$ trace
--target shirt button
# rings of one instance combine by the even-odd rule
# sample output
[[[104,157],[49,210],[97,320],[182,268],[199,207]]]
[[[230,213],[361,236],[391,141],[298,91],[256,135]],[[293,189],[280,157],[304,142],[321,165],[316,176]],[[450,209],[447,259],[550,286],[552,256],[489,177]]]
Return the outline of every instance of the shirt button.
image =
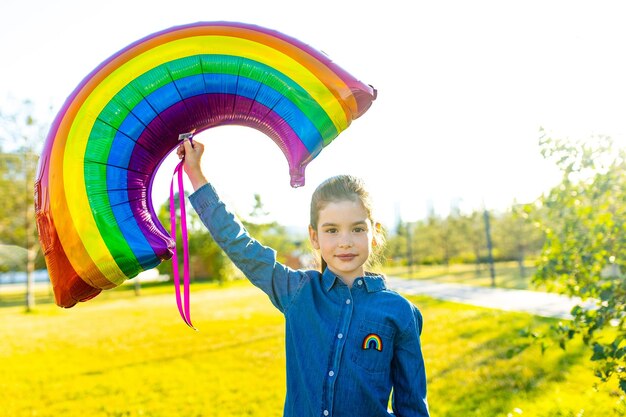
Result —
[[[331,372],[330,370],[328,374],[330,377],[334,376],[334,371],[331,370]]]
[[[363,281],[362,280],[358,280],[357,282],[357,286],[358,284],[359,286],[363,284]]]
[[[346,301],[346,304],[350,304],[351,302],[350,298],[349,300],[348,298]]]
[[[341,333],[340,333],[336,336],[340,339],[344,338],[343,337],[343,334]]]
[[[324,416],[328,416],[329,415],[329,411],[328,410],[324,410],[323,412]]]

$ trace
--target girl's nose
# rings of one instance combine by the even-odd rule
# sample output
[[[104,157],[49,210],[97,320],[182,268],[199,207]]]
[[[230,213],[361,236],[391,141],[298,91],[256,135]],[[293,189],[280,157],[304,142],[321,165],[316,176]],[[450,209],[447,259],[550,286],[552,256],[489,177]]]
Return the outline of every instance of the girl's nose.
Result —
[[[353,246],[353,243],[351,241],[347,241],[347,240],[339,244],[339,247],[343,249],[344,248],[349,248]]]

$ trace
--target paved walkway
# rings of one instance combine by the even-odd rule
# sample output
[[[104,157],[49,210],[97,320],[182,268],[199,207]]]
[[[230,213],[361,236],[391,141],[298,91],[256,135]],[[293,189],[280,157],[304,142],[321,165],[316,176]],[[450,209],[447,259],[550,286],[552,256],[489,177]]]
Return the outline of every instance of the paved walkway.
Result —
[[[593,302],[582,303],[579,298],[571,298],[560,294],[523,290],[507,289],[473,286],[461,284],[443,283],[430,280],[406,279],[394,277],[387,277],[389,287],[399,292],[411,295],[425,295],[444,300],[509,311],[527,312],[538,316],[568,319],[572,318],[570,312],[573,307],[578,304],[588,307],[595,306]]]

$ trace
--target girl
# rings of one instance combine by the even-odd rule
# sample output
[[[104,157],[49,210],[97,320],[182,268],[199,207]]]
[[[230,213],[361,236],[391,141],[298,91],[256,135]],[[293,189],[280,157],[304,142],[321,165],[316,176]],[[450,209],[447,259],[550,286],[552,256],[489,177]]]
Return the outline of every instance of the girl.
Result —
[[[321,184],[314,192],[311,203],[309,233],[312,246],[322,254],[322,272],[293,270],[277,262],[275,251],[251,238],[240,222],[228,211],[202,173],[200,162],[204,148],[201,143],[185,140],[177,151],[195,191],[190,197],[191,203],[217,243],[251,282],[265,292],[286,318],[286,341],[287,389],[284,411],[284,417],[380,417],[384,416],[417,417],[429,416],[426,398],[426,379],[420,343],[422,316],[416,307],[400,295],[388,289],[382,276],[365,272],[364,268],[371,255],[373,246],[379,245],[378,225],[373,222],[369,196],[360,180],[350,176],[333,177]],[[388,410],[389,397],[393,388],[392,415]]]

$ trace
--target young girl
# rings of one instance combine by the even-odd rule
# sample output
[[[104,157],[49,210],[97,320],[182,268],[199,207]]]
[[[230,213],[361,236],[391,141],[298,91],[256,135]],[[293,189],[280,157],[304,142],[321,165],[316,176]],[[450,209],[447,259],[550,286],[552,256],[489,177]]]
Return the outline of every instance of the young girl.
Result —
[[[364,417],[395,416],[402,417],[429,416],[426,398],[426,378],[420,343],[422,316],[416,307],[400,295],[388,289],[382,276],[365,272],[364,268],[372,252],[372,247],[378,244],[377,225],[373,222],[369,197],[360,180],[350,176],[333,177],[321,184],[312,195],[309,232],[312,246],[322,254],[322,272],[293,270],[277,262],[275,251],[254,240],[234,215],[228,211],[202,173],[200,162],[204,148],[202,143],[186,141],[178,148],[178,156],[185,159],[184,168],[195,190],[189,199],[215,240],[251,282],[265,292],[286,318],[286,345],[287,389],[284,411],[284,417]],[[388,410],[389,397],[393,388],[392,415]]]

